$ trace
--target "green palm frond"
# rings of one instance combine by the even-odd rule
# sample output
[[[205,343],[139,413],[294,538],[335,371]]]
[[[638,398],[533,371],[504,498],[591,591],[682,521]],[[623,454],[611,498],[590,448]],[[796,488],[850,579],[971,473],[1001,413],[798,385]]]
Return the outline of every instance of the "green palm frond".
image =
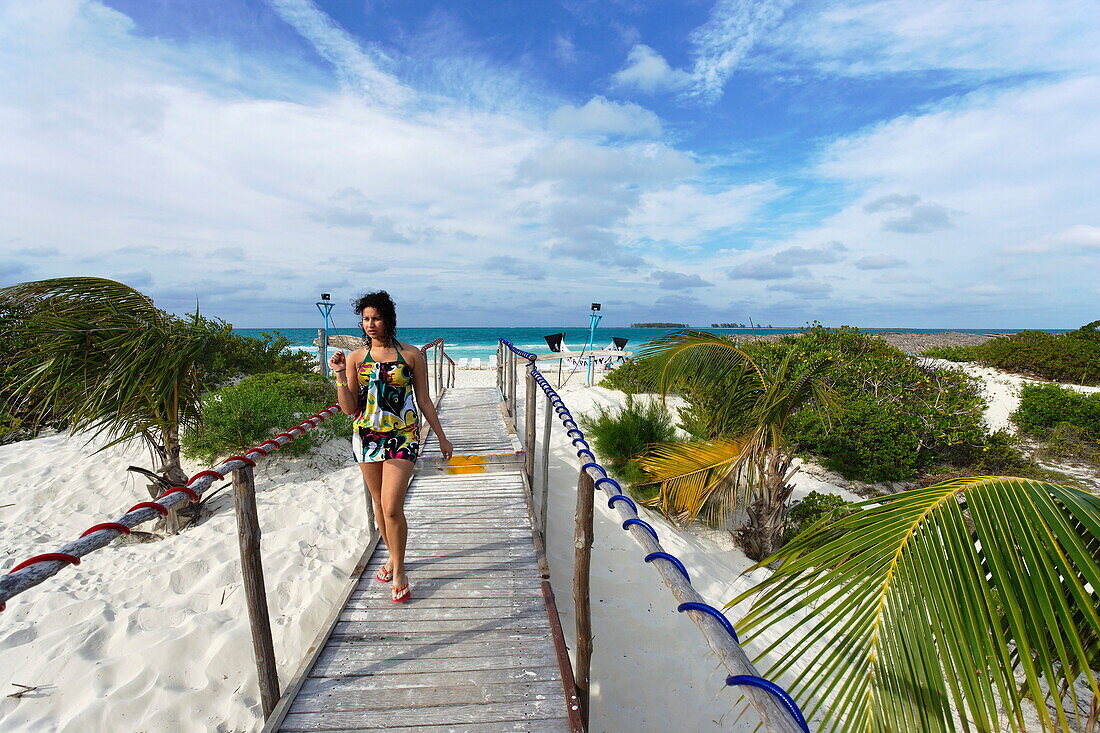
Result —
[[[647,455],[638,459],[638,464],[651,478],[650,483],[660,483],[660,493],[650,504],[658,506],[667,514],[688,522],[698,516],[712,496],[724,487],[727,494],[720,503],[733,506],[739,497],[731,492],[737,492],[741,484],[730,480],[740,465],[747,446],[745,439],[734,440],[700,441],[684,443],[664,443],[651,446]]]
[[[11,390],[24,414],[64,416],[72,429],[102,431],[112,438],[111,444],[137,435],[146,436],[174,431],[198,418],[201,391],[196,366],[210,340],[197,315],[188,322],[158,311],[150,299],[127,285],[106,279],[81,277],[30,282],[0,289],[0,305],[18,303],[20,317],[3,323],[0,330],[19,333],[28,345],[8,371],[17,376]]]
[[[774,574],[759,586],[729,602],[731,606],[758,592],[739,627],[750,638],[767,637],[770,643],[761,655],[780,654],[770,673],[777,676],[795,667],[801,670],[791,691],[813,712],[828,704],[822,730],[895,731],[999,730],[1004,722],[1013,730],[1025,730],[1023,696],[1033,699],[1043,729],[1068,731],[1070,723],[1058,699],[1049,714],[1045,700],[1049,690],[1067,690],[1075,706],[1074,679],[1081,675],[1094,696],[1100,694],[1093,668],[1098,658],[1100,566],[1100,498],[1085,492],[1025,478],[979,477],[953,480],[859,505],[861,510],[804,532],[766,562],[781,562]],[[805,614],[806,620],[781,632],[791,617]]]
[[[679,378],[704,379],[718,381],[727,376],[740,375],[738,380],[754,380],[757,389],[764,383],[764,375],[759,366],[742,350],[727,338],[707,332],[686,329],[667,333],[654,339],[638,352],[639,361],[648,365],[656,377],[659,391],[667,395]]]

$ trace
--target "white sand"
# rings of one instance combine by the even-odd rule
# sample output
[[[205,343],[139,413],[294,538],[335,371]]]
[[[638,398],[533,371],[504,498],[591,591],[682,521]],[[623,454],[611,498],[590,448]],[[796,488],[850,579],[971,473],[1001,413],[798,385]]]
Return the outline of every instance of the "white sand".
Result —
[[[0,696],[0,731],[258,731],[259,701],[240,575],[231,499],[224,495],[215,500],[215,516],[175,537],[158,542],[106,548],[9,602],[0,620],[0,693],[14,692],[13,682],[42,688],[18,700]],[[694,623],[674,610],[677,603],[605,501],[597,501],[591,591],[594,621],[592,731],[753,730],[757,721],[751,710],[735,723],[742,707]],[[264,562],[280,677],[287,680],[295,670],[367,538],[364,496],[359,473],[338,442],[308,457],[273,456],[256,471]],[[116,447],[97,455],[66,434],[0,447],[0,473],[9,507],[0,509],[0,550],[12,563],[29,555],[52,550],[93,523],[107,521],[146,495],[143,486],[125,472],[125,466],[149,464],[140,449]],[[716,608],[761,579],[765,571],[741,575],[752,564],[721,531],[677,531],[659,516],[642,509],[668,551],[682,558],[698,591]],[[571,583],[573,518],[578,461],[559,424],[553,430],[548,553],[558,608],[572,649],[573,630]],[[573,383],[561,391],[573,414],[624,402],[622,393]],[[816,489],[858,499],[817,468],[796,473],[796,498]],[[460,370],[458,386],[494,385],[494,371]],[[988,386],[1002,410],[1010,396],[994,384]]]
[[[1011,432],[1016,432],[1016,426],[1009,418],[1020,406],[1020,388],[1026,384],[1050,384],[1052,382],[1025,377],[974,363],[956,363],[941,359],[921,358],[922,362],[936,367],[962,369],[966,374],[979,380],[986,401],[985,422],[991,431],[1005,429]],[[1084,394],[1100,392],[1100,387],[1058,383],[1058,385]]]
[[[9,602],[0,623],[0,731],[245,731],[258,729],[259,696],[239,565],[239,555],[231,497],[226,490],[213,500],[214,517],[165,541],[106,547]],[[332,444],[308,457],[273,456],[259,463],[256,475],[264,566],[280,678],[289,679],[331,607],[365,540],[366,511],[360,473],[338,444]],[[79,441],[63,434],[0,447],[0,469],[7,508],[0,509],[0,551],[10,564],[36,553],[52,551],[94,523],[112,520],[133,503],[149,499],[143,485],[124,470],[129,465],[149,465],[141,448],[119,446],[95,455]],[[12,683],[38,686],[40,690],[17,699],[5,697],[18,689]]]

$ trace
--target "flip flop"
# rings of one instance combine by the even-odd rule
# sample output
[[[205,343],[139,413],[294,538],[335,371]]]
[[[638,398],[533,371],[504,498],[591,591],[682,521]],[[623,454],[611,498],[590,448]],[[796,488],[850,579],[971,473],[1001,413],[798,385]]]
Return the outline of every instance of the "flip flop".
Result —
[[[384,565],[375,575],[375,579],[380,582],[388,583],[392,581],[393,577],[392,570],[388,570]]]
[[[391,600],[396,603],[400,603],[407,602],[411,596],[410,586],[408,583],[400,587],[392,590]]]

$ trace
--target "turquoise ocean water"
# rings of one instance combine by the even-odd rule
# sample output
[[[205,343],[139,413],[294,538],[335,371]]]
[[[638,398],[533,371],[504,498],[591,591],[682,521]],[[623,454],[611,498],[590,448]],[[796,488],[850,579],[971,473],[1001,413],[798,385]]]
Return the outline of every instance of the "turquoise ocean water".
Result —
[[[421,345],[440,337],[444,338],[447,352],[453,359],[480,357],[483,361],[496,352],[498,338],[505,338],[524,350],[534,353],[550,352],[542,336],[565,332],[565,342],[570,349],[579,351],[584,347],[588,338],[588,330],[583,327],[569,327],[515,328],[491,327],[487,328],[399,328],[398,338],[404,342]],[[651,328],[601,327],[596,330],[595,347],[601,348],[611,343],[612,337],[628,338],[627,350],[636,350],[653,338],[667,332],[668,329]],[[264,329],[234,329],[238,333],[250,336],[258,336],[265,331],[278,332],[290,339],[294,348],[316,354],[317,350],[312,344],[318,329],[290,328],[268,328]],[[880,332],[939,333],[949,331],[969,333],[1013,333],[1019,329],[863,329],[868,332]],[[718,333],[796,333],[799,328],[758,329],[700,329]],[[361,335],[357,329],[337,329],[335,333]]]

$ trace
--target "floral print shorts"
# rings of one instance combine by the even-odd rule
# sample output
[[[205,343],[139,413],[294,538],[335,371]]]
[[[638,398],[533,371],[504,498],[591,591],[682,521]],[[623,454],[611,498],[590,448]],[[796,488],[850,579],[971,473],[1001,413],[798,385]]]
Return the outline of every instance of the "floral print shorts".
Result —
[[[366,427],[359,427],[353,435],[352,446],[357,462],[364,463],[384,461],[390,459],[404,459],[415,462],[419,452],[419,424],[414,423],[413,425],[387,432],[379,432]]]

